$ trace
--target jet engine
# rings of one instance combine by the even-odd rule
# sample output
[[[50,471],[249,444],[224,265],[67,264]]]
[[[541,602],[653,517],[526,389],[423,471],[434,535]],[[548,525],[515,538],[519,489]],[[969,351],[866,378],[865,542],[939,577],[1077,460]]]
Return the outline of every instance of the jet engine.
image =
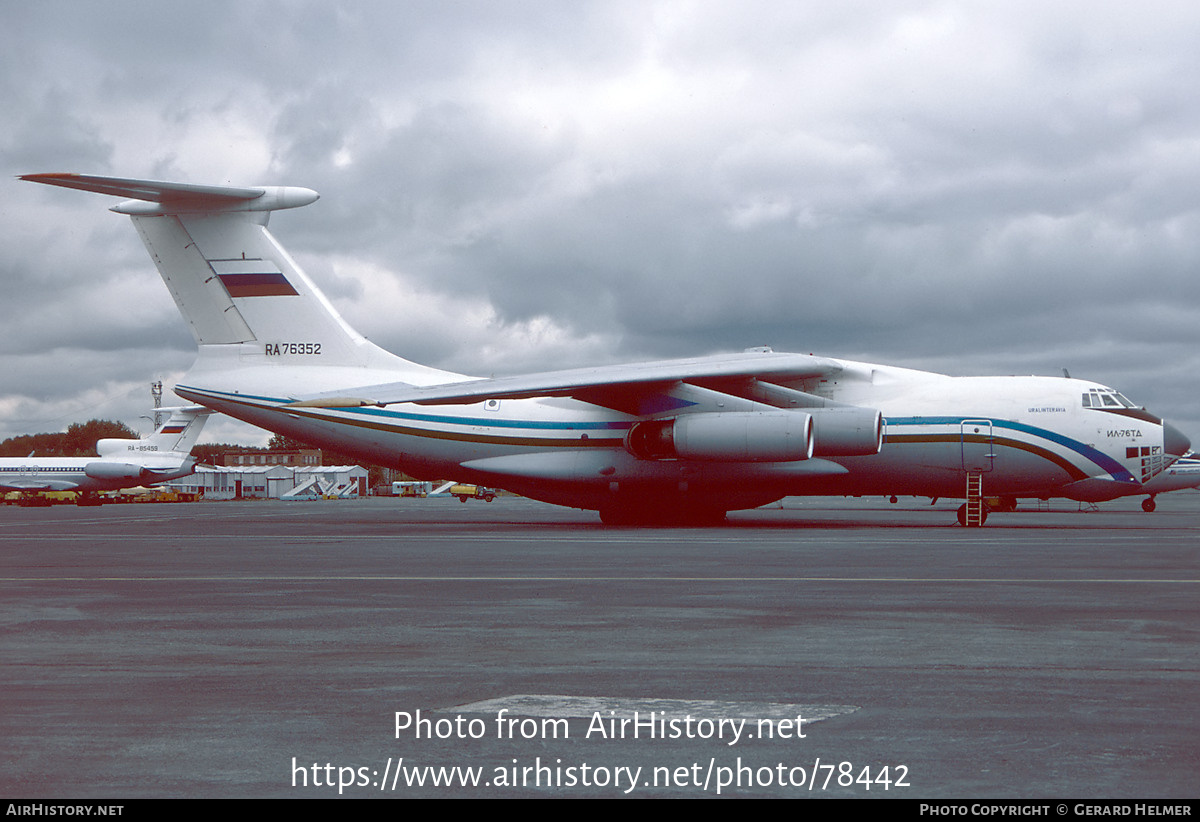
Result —
[[[140,479],[146,472],[142,466],[125,463],[102,461],[97,461],[86,464],[84,469],[86,476],[93,479],[102,480],[133,480]]]
[[[855,456],[868,456],[878,453],[882,445],[883,433],[882,414],[874,409],[850,406],[809,409],[814,419],[814,455],[820,457]]]
[[[809,459],[814,453],[813,419],[808,413],[793,411],[777,412],[731,412],[697,413],[671,419],[639,422],[631,428],[625,439],[625,448],[638,459],[684,459],[725,462],[786,462]]]
[[[639,459],[687,459],[708,461],[755,462],[788,462],[817,457],[869,456],[878,453],[882,444],[882,415],[878,410],[856,407],[811,408],[806,411],[698,413],[670,419],[639,422],[633,426],[625,439],[625,449]]]

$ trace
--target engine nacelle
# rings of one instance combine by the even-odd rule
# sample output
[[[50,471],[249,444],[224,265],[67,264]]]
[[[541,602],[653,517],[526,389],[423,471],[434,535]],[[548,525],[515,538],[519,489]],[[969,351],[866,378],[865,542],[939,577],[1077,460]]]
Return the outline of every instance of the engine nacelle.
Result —
[[[638,459],[683,459],[725,462],[788,462],[808,459],[814,454],[813,419],[808,413],[795,411],[775,412],[731,412],[697,413],[671,419],[646,421],[635,424],[625,438],[625,448]]]
[[[832,407],[809,409],[814,419],[814,455],[820,457],[855,456],[868,456],[878,453],[882,445],[883,433],[882,414],[877,410],[858,407]]]
[[[138,449],[141,440],[125,438],[104,438],[97,441],[95,448],[98,454],[102,457],[111,457],[117,454],[124,453]]]
[[[125,463],[102,461],[98,461],[85,464],[84,473],[90,478],[100,480],[135,480],[142,477],[144,470],[142,466]]]

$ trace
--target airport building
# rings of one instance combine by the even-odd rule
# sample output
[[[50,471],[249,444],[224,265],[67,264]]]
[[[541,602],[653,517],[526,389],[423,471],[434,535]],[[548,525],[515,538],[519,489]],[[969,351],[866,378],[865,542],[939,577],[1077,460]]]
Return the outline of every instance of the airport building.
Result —
[[[263,465],[315,466],[322,464],[322,451],[318,449],[291,449],[293,450],[247,451],[229,451],[221,455],[221,465],[228,466]]]
[[[356,465],[327,466],[297,465],[242,465],[238,466],[199,466],[192,475],[163,484],[181,493],[198,494],[206,499],[230,500],[235,499],[274,499],[297,500],[337,497],[367,497],[368,470]]]

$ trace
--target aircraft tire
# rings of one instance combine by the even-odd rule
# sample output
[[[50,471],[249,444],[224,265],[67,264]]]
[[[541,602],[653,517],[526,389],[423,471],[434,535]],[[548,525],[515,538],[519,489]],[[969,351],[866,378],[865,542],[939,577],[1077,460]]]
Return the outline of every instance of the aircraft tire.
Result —
[[[957,512],[957,517],[959,525],[966,527],[966,504],[964,503],[959,508]],[[986,524],[989,511],[989,507],[985,504],[982,509],[982,513],[980,526]]]
[[[1151,513],[1156,510],[1156,502],[1153,497],[1148,497],[1141,502],[1141,506],[1144,512]]]

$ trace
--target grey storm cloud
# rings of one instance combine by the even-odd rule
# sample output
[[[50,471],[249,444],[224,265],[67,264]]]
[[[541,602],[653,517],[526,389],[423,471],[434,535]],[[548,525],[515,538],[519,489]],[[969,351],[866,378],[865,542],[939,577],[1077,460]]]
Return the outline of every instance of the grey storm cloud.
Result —
[[[11,180],[21,172],[72,171],[214,183],[303,185],[323,194],[318,204],[273,216],[272,228],[359,331],[402,355],[465,373],[496,374],[767,345],[954,373],[1070,373],[1109,383],[1200,437],[1196,397],[1200,159],[1200,106],[1185,80],[1198,75],[1200,11],[1189,3],[1015,3],[345,2],[88,2],[0,3],[0,149],[9,182],[0,201],[0,274],[4,283],[0,436],[58,427],[64,413],[134,419],[146,409],[149,380],[176,378],[190,363],[192,342],[132,230],[101,196],[45,189]],[[236,430],[213,425],[206,439]]]

